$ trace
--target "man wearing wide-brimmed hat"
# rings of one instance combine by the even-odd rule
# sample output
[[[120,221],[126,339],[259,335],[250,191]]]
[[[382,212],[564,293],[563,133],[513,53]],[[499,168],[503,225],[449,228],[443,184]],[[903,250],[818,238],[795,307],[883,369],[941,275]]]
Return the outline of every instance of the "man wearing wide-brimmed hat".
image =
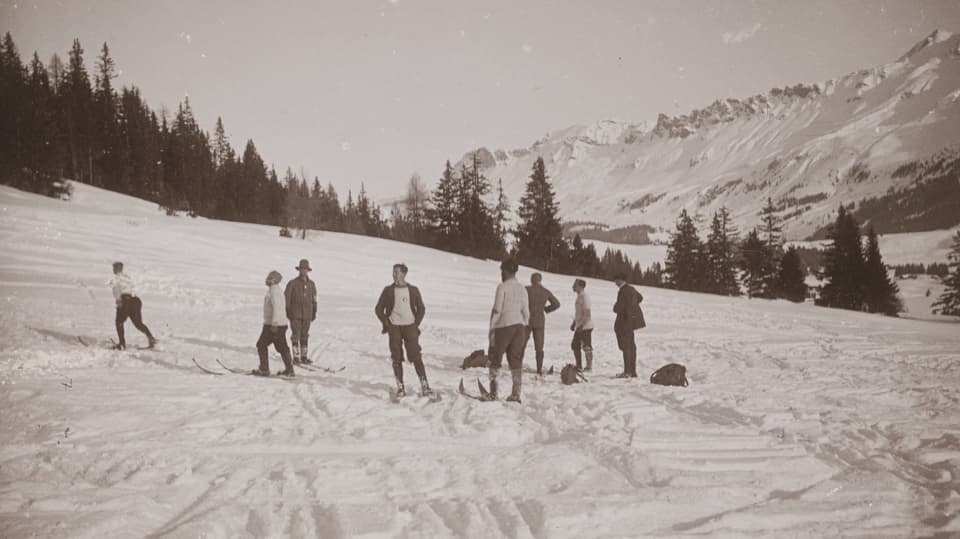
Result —
[[[309,278],[308,273],[312,271],[308,259],[301,259],[296,269],[299,273],[298,277],[289,281],[285,289],[286,313],[290,323],[293,363],[313,363],[308,356],[308,348],[309,328],[312,321],[316,319],[317,307],[317,295],[315,283]]]

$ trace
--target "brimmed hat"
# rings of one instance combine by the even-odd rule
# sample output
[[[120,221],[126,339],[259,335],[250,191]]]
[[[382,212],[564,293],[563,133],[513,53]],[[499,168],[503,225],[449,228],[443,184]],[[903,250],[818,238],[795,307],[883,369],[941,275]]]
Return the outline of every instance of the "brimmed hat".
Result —
[[[308,271],[313,271],[310,267],[309,262],[307,259],[301,259],[298,266],[294,269],[298,271],[301,269],[305,269]]]

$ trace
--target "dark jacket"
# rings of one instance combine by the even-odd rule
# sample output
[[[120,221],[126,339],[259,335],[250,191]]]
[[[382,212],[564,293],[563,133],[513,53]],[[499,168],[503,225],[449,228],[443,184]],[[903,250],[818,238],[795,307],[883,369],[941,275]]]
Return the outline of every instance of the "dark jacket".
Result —
[[[541,328],[545,327],[545,313],[549,313],[556,310],[560,307],[560,303],[554,295],[547,289],[541,285],[537,284],[526,287],[529,303],[529,327],[536,328]]]
[[[392,284],[385,287],[382,292],[375,308],[376,317],[382,322],[384,333],[388,325],[390,325],[389,318],[393,310],[395,298],[394,290],[397,286]],[[414,325],[418,328],[425,314],[425,308],[418,288],[408,283],[406,286],[409,290],[410,300],[410,305],[414,315],[415,319]]]
[[[315,283],[307,277],[298,276],[288,282],[284,293],[286,305],[286,314],[288,319],[307,320],[315,320],[317,309],[317,295]]]
[[[634,288],[630,284],[625,284],[619,288],[616,302],[612,310],[617,314],[614,326],[615,332],[622,332],[635,330],[645,327],[645,322],[642,310],[640,304],[643,300],[642,295]]]

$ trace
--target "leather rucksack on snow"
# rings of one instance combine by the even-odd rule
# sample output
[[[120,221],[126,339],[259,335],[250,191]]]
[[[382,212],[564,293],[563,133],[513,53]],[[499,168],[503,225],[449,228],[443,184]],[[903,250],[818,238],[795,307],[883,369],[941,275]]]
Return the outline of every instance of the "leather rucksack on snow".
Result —
[[[688,386],[688,382],[685,375],[686,367],[677,363],[672,363],[664,366],[654,372],[650,377],[650,382],[654,384],[670,386]]]
[[[579,372],[574,364],[566,364],[562,369],[560,374],[561,378],[561,382],[565,385],[569,385],[577,383],[584,379],[583,375]]]
[[[487,356],[483,349],[479,349],[474,351],[468,356],[464,358],[462,365],[462,369],[475,368],[477,367],[484,368],[488,367],[489,361]]]

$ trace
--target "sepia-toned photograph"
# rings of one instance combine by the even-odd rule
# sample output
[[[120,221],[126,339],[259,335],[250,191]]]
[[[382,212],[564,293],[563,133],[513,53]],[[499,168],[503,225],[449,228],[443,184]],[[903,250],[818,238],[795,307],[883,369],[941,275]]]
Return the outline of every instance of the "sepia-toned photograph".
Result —
[[[960,4],[955,0],[483,0],[0,0],[0,538],[530,538],[948,539],[960,537]]]

